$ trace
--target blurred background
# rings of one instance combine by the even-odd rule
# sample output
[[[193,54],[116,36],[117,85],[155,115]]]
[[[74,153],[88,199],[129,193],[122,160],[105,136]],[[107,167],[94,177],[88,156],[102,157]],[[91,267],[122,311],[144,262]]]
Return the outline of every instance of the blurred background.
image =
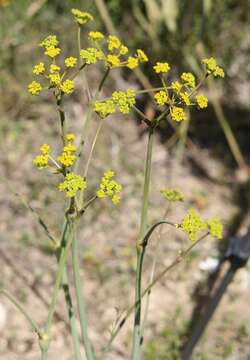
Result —
[[[219,281],[215,270],[224,254],[230,237],[236,234],[243,234],[249,226],[249,206],[250,64],[250,0],[94,0],[90,1],[76,0],[0,0],[0,243],[1,285],[13,293],[41,325],[45,320],[54,280],[55,264],[51,246],[37,221],[36,212],[42,217],[55,236],[59,236],[63,215],[64,197],[55,190],[57,179],[43,171],[33,168],[32,161],[42,143],[47,142],[56,149],[58,145],[58,121],[54,101],[48,93],[34,98],[27,91],[27,85],[33,80],[32,66],[43,59],[38,43],[49,34],[56,34],[60,40],[64,56],[76,55],[76,28],[69,10],[74,7],[91,12],[96,19],[87,28],[118,35],[132,52],[139,48],[146,52],[151,61],[140,70],[133,72],[114,70],[103,92],[103,98],[116,89],[139,88],[157,86],[157,80],[152,71],[152,65],[157,61],[168,61],[172,66],[170,80],[174,80],[184,71],[190,71],[199,76],[201,72],[200,59],[213,55],[226,72],[223,80],[210,80],[203,91],[209,99],[209,107],[201,112],[193,110],[189,115],[189,119],[176,130],[171,123],[164,122],[157,135],[153,164],[150,222],[162,217],[167,207],[158,190],[164,187],[178,187],[187,197],[183,204],[171,207],[169,214],[171,220],[178,222],[190,206],[196,207],[204,219],[216,215],[222,218],[225,228],[225,239],[219,243],[209,239],[193,251],[192,256],[153,289],[144,346],[145,360],[171,360],[180,359],[181,348],[191,334],[191,326],[197,319],[197,309],[201,309],[206,302],[213,280]],[[87,214],[79,232],[85,289],[89,313],[90,335],[98,352],[109,339],[109,330],[119,313],[133,302],[133,284],[135,264],[135,242],[137,234],[141,201],[146,139],[144,127],[134,115],[125,117],[116,115],[107,120],[95,153],[95,159],[90,170],[90,191],[95,189],[103,171],[112,167],[123,186],[123,201],[115,210],[109,203],[96,204]],[[244,266],[236,275],[193,355],[193,359],[213,360],[222,359],[250,360],[250,319],[248,303],[250,292],[250,266]],[[5,299],[0,299],[0,358],[10,360],[39,358],[39,349],[35,338],[22,316]],[[72,345],[65,319],[67,318],[62,296],[56,315],[50,354],[51,359],[72,359]],[[83,78],[79,78],[76,91],[65,103],[70,130],[79,134],[86,110],[86,96]],[[187,242],[173,231],[163,229],[157,265],[157,271],[170,264],[180,249],[186,248]],[[129,359],[132,322],[128,322],[114,344],[109,359]],[[150,117],[157,112],[150,98],[141,96],[138,107]],[[93,90],[100,80],[103,68],[91,67],[86,76]],[[155,246],[153,241],[146,260],[144,286],[148,283]],[[86,154],[97,124],[94,120],[90,140],[86,145]],[[87,38],[83,36],[82,43],[86,47]],[[28,204],[35,212],[30,211]]]

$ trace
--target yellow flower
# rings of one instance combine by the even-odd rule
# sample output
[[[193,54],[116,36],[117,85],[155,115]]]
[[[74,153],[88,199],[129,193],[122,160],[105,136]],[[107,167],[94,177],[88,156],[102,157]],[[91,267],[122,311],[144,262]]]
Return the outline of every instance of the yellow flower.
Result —
[[[218,76],[223,78],[224,76],[224,70],[220,67],[217,64],[217,62],[215,58],[211,57],[212,58],[207,58],[202,60],[202,63],[204,63],[206,67],[207,72],[208,74],[212,74],[216,77]]]
[[[95,41],[99,41],[103,39],[104,37],[104,36],[101,32],[97,31],[92,31],[90,32],[89,32],[88,36],[91,40]]]
[[[69,80],[65,80],[60,87],[61,91],[67,94],[71,94],[74,90],[74,82],[75,81],[71,80],[67,79]]]
[[[185,105],[190,106],[191,104],[191,102],[189,96],[187,92],[182,92],[178,95],[180,95],[182,101]]]
[[[167,103],[168,101],[168,95],[166,91],[164,90],[162,90],[158,92],[154,95],[154,98],[157,104],[161,106]]]
[[[72,133],[68,133],[66,136],[66,140],[69,142],[73,142],[75,138],[75,135]]]
[[[120,201],[120,197],[119,193],[120,193],[122,188],[120,184],[116,181],[112,179],[115,175],[113,171],[110,170],[105,172],[101,180],[100,186],[96,193],[97,197],[101,198],[110,197],[112,201],[115,205],[119,203]]]
[[[49,145],[47,144],[43,144],[42,146],[41,144],[40,150],[43,155],[48,155],[50,153],[51,149]]]
[[[60,83],[61,79],[59,74],[57,73],[53,74],[49,74],[49,77],[51,86],[58,86]]]
[[[136,68],[139,64],[139,60],[137,58],[130,56],[127,61],[127,67],[131,69],[132,69]]]
[[[47,47],[45,53],[45,55],[50,56],[48,57],[54,58],[60,54],[61,50],[60,48],[51,46],[49,47]]]
[[[194,241],[196,241],[200,231],[205,230],[206,230],[207,226],[205,222],[201,219],[195,211],[194,209],[189,209],[188,213],[187,214],[183,219],[180,225],[181,229],[188,234],[189,240]]]
[[[55,73],[59,72],[61,68],[55,64],[51,64],[50,67],[50,73],[54,74]]]
[[[101,118],[105,118],[109,115],[115,112],[115,106],[113,101],[111,100],[108,100],[100,102],[95,102],[94,105],[94,110]]]
[[[73,8],[72,10],[71,8],[71,12],[73,15],[75,20],[79,25],[83,25],[93,20],[93,16],[87,12],[84,12],[78,9]]]
[[[124,55],[128,53],[128,48],[126,46],[122,45],[121,46],[119,50],[120,51],[120,55]]]
[[[184,72],[183,74],[182,72],[181,79],[184,81],[185,85],[186,85],[191,88],[195,88],[195,78],[193,74],[189,72]]]
[[[207,107],[208,105],[208,100],[206,96],[202,95],[197,95],[196,97],[196,101],[199,108],[202,109]]]
[[[80,51],[80,57],[88,64],[94,64],[99,60],[103,59],[104,56],[102,52],[99,50],[95,48],[88,48]]]
[[[59,42],[56,36],[54,35],[50,35],[46,37],[40,44],[40,46],[44,47],[46,49],[50,47],[56,47],[59,43]]]
[[[33,73],[37,75],[43,74],[45,71],[45,67],[44,63],[40,62],[40,63],[34,66],[33,69]]]
[[[40,83],[35,81],[31,82],[28,86],[28,91],[33,95],[37,95],[42,91],[42,87]]]
[[[111,51],[114,49],[119,49],[122,44],[121,43],[121,42],[118,37],[110,35],[108,37],[107,43],[108,41],[108,50]]]
[[[120,112],[124,114],[128,114],[131,108],[136,103],[135,96],[135,92],[133,89],[129,89],[126,91],[115,91],[112,95],[112,99],[114,103],[118,106]]]
[[[170,202],[180,202],[184,201],[184,195],[179,191],[175,189],[165,188],[160,191],[166,199]]]
[[[112,67],[116,67],[120,66],[120,60],[118,56],[117,55],[113,55],[109,54],[106,59],[108,64]]]
[[[171,110],[171,116],[174,121],[180,122],[184,120],[186,120],[186,115],[183,109],[184,108],[179,107],[175,107],[175,105]]]
[[[37,155],[33,161],[34,165],[38,167],[39,168],[43,168],[47,166],[49,161],[49,155],[51,150],[49,145],[47,144],[42,144],[40,148],[41,154]]]
[[[163,63],[161,62],[157,62],[155,66],[153,67],[155,72],[158,74],[163,73],[167,73],[170,69],[170,67],[168,63],[167,62]]]
[[[67,174],[64,181],[65,182],[60,183],[58,187],[59,191],[64,191],[66,192],[66,196],[70,198],[74,197],[79,190],[85,190],[87,186],[87,184],[85,180],[79,175],[76,174],[72,172],[68,173]]]
[[[219,218],[220,217],[215,216],[209,221],[208,222],[208,227],[210,235],[220,240],[223,236],[223,226]]]
[[[76,157],[75,153],[76,153],[77,148],[73,143],[75,137],[74,134],[69,133],[69,134],[66,135],[66,139],[67,143],[66,144],[63,148],[63,151],[61,155],[57,157],[57,159],[60,163],[66,167],[69,167],[73,165],[75,161]]]
[[[137,55],[139,62],[144,63],[144,62],[148,62],[149,60],[147,56],[143,50],[139,49],[137,49]]]
[[[181,90],[182,86],[182,84],[180,82],[176,81],[171,83],[171,88],[175,91],[179,92]]]
[[[75,66],[77,62],[77,58],[71,56],[71,57],[66,58],[64,61],[66,67],[71,68]]]

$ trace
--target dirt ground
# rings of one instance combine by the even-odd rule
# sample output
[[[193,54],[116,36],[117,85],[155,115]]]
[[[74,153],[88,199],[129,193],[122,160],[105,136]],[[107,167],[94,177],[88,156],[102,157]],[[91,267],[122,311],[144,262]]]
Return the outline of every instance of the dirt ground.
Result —
[[[0,161],[0,174],[7,180],[0,183],[0,253],[1,275],[0,284],[13,293],[40,325],[45,324],[48,304],[53,287],[56,266],[54,256],[50,255],[49,243],[35,219],[14,193],[19,192],[43,218],[53,233],[58,237],[63,217],[62,207],[64,203],[63,195],[57,193],[55,176],[33,168],[32,159],[45,139],[55,150],[58,146],[57,129],[57,114],[50,100],[46,97],[42,100],[36,99],[28,105],[21,105],[19,120],[15,124],[7,120],[1,124]],[[146,141],[143,127],[130,118],[116,115],[107,120],[95,153],[95,159],[90,168],[89,189],[95,189],[103,171],[112,167],[123,187],[122,201],[120,207],[114,207],[107,201],[99,202],[89,209],[82,221],[79,230],[80,256],[82,263],[82,281],[87,301],[90,336],[96,350],[100,351],[109,339],[109,330],[119,313],[133,303],[134,291],[135,242],[138,232]],[[167,204],[159,193],[161,188],[171,186],[182,190],[186,197],[185,203],[171,207],[168,218],[177,223],[189,207],[194,206],[205,220],[217,214],[225,225],[225,236],[229,231],[233,220],[242,206],[236,201],[238,186],[235,181],[235,171],[230,172],[207,148],[199,148],[199,160],[209,176],[201,175],[195,166],[188,148],[184,152],[183,161],[178,163],[176,147],[168,149],[158,135],[154,145],[150,213],[150,223],[163,217]],[[152,291],[147,326],[144,338],[145,359],[179,359],[175,352],[175,342],[186,340],[183,331],[187,326],[198,300],[197,291],[205,292],[209,272],[201,269],[202,261],[212,258],[220,258],[220,247],[217,241],[208,238],[195,249],[191,255],[157,285]],[[216,360],[222,359],[239,360],[250,360],[250,317],[249,312],[250,280],[250,265],[239,271],[229,288],[196,351],[193,359]],[[41,354],[35,336],[21,314],[6,299],[0,298],[0,358],[6,360],[37,360]],[[63,294],[61,294],[53,327],[53,337],[50,350],[50,359],[73,360],[71,339],[65,321],[67,317],[64,304]],[[176,230],[163,228],[160,243],[156,273],[171,263],[180,250],[189,244]],[[131,340],[132,319],[129,320],[116,340],[108,359],[113,360],[129,359]],[[78,103],[84,96],[82,91],[66,104],[71,131],[79,132],[85,113],[85,107]],[[149,247],[145,265],[144,286],[148,283],[157,236],[154,236]],[[244,233],[249,223],[246,212],[237,232]],[[175,337],[166,335],[172,329]],[[93,130],[98,125],[96,120],[93,123]],[[127,85],[118,80],[120,87]],[[86,152],[90,149],[87,143]]]

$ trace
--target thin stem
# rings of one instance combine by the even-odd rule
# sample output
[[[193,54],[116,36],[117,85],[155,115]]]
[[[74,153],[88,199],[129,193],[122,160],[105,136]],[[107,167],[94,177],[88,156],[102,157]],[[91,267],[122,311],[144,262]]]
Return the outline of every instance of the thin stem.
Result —
[[[34,332],[40,337],[41,335],[41,330],[40,330],[38,325],[37,324],[29,315],[26,311],[19,303],[14,297],[13,295],[9,293],[6,289],[0,288],[0,296],[1,294],[3,295],[21,312],[30,324]]]
[[[72,232],[72,230],[70,236],[67,240],[66,233],[67,233],[66,228],[63,234],[62,243],[61,247],[60,252],[58,267],[56,275],[56,279],[54,288],[50,305],[46,324],[45,328],[45,332],[48,338],[46,344],[44,344],[43,351],[44,356],[43,359],[47,359],[47,355],[50,341],[50,336],[51,328],[55,310],[56,304],[58,299],[59,291],[61,286],[65,268],[68,251],[71,245],[73,239]]]
[[[157,237],[156,250],[155,250],[153,258],[151,271],[149,279],[149,284],[151,284],[152,283],[154,278],[157,260],[159,253],[160,245],[160,241],[162,236],[163,224],[165,223],[162,223],[159,228],[159,230],[157,234],[158,235]],[[151,292],[150,290],[147,294],[143,321],[142,324],[142,337],[144,340],[144,334],[146,326],[148,315],[150,300],[150,296]],[[164,219],[166,218],[170,208],[170,204],[169,202],[163,217]]]
[[[91,148],[87,161],[86,165],[83,176],[86,180],[88,172],[90,163],[93,155],[94,149],[96,144],[101,130],[104,122],[104,119],[100,119],[99,122],[94,139],[93,140]]]
[[[132,360],[139,360],[140,358],[141,327],[141,286],[142,268],[145,249],[142,245],[142,241],[144,241],[144,236],[146,232],[147,224],[149,193],[150,182],[151,168],[152,158],[153,136],[154,132],[152,128],[149,128],[148,138],[147,153],[144,171],[144,180],[143,203],[141,213],[141,221],[139,235],[137,242],[137,264],[136,273],[135,296],[135,300],[136,304],[134,316],[133,342],[132,355]]]
[[[76,360],[80,360],[82,359],[80,347],[79,337],[77,329],[77,325],[73,307],[72,298],[70,292],[69,283],[67,273],[67,269],[65,265],[65,267],[62,282],[62,287],[64,294],[65,301],[67,308],[68,315],[70,323],[71,332],[73,340],[73,343],[75,355]],[[68,220],[65,220],[63,227],[61,239],[60,244],[61,242],[61,247],[64,243],[64,239],[68,230],[68,226],[69,226]],[[57,256],[57,260],[59,263],[59,256]]]
[[[80,54],[81,48],[81,26],[78,26],[77,35],[77,42],[78,54],[79,64],[81,60]],[[86,88],[88,100],[92,99],[91,98],[90,89],[88,83],[88,81],[84,70],[83,72],[83,76],[85,84],[86,84]],[[82,63],[81,69],[83,69],[85,65],[83,64]]]
[[[80,147],[79,145],[80,150],[74,168],[76,172],[78,170],[83,151],[83,148],[86,140],[90,125],[91,119],[92,119],[93,109],[91,105],[90,103],[90,105],[87,112],[86,119],[84,124],[83,129],[81,136],[80,143]],[[99,85],[97,90],[92,99],[92,103],[96,101],[97,100],[99,95],[108,76],[110,71],[110,69],[108,68],[102,78]]]
[[[196,245],[200,243],[202,240],[208,236],[207,232],[206,234],[202,236],[195,242],[191,245],[184,251],[180,254],[178,256],[172,263],[156,276],[154,280],[145,288],[141,294],[141,300],[166,274],[182,261],[186,258],[186,257]],[[106,356],[110,349],[113,342],[123,327],[129,317],[133,312],[136,306],[136,303],[135,303],[129,307],[126,311],[124,316],[120,322],[119,323],[116,329],[112,334],[108,343],[103,352],[100,359],[104,360]]]
[[[75,228],[74,231],[72,246],[72,258],[74,277],[75,287],[76,291],[77,303],[80,320],[81,331],[82,339],[84,345],[86,356],[88,360],[94,360],[94,356],[93,352],[88,333],[87,322],[84,297],[83,298],[82,290],[80,274],[80,268],[78,256],[78,249],[76,236],[75,232]]]
[[[62,106],[63,96],[61,93],[56,99],[57,105],[57,109],[59,114],[60,122],[61,136],[63,144],[64,146],[65,142],[65,132],[66,134],[65,127],[65,112]]]

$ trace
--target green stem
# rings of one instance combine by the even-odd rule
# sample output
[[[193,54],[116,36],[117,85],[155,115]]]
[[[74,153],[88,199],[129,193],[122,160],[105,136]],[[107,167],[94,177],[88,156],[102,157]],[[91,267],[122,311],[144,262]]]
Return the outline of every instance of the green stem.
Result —
[[[61,136],[63,144],[64,146],[65,142],[65,132],[66,134],[65,127],[65,112],[62,106],[62,100],[63,102],[62,94],[61,94],[57,96],[56,100],[57,104],[57,108],[59,115],[60,120]]]
[[[39,337],[41,336],[41,332],[37,324],[36,323],[29,315],[26,311],[18,302],[14,297],[13,295],[9,293],[6,289],[0,288],[0,296],[1,294],[3,295],[21,312],[30,324],[33,330]]]
[[[200,237],[197,241],[193,243],[184,251],[167,267],[155,277],[153,281],[145,288],[141,294],[141,300],[165,275],[183,260],[185,259],[185,258],[197,244],[201,242],[204,238],[208,236],[208,232],[206,234]],[[125,312],[125,314],[122,319],[119,323],[116,328],[113,332],[107,345],[103,351],[101,356],[100,359],[103,360],[105,359],[111,347],[113,342],[123,327],[129,317],[133,312],[136,306],[136,303],[135,303],[129,307]],[[161,224],[166,223],[164,222],[159,222],[157,226]],[[156,224],[155,223],[154,228],[156,228]],[[173,224],[168,224],[171,225]]]
[[[43,355],[42,359],[45,360],[47,359],[50,340],[52,322],[53,320],[56,304],[58,299],[59,291],[61,286],[66,264],[67,255],[73,239],[72,238],[72,230],[69,237],[66,236],[67,233],[66,228],[63,234],[60,252],[58,267],[56,275],[56,279],[54,288],[50,305],[46,324],[45,329],[46,340],[43,345],[42,348]]]
[[[87,319],[86,314],[84,296],[83,298],[82,290],[80,274],[80,268],[78,256],[78,249],[76,235],[74,230],[73,240],[72,245],[72,258],[74,278],[76,293],[78,310],[80,319],[80,323],[81,329],[82,339],[84,346],[87,359],[88,360],[94,360],[94,356],[91,344],[89,338],[87,324]]]
[[[145,247],[143,245],[144,237],[146,232],[147,226],[148,209],[149,195],[150,182],[151,168],[152,158],[153,138],[154,132],[153,128],[149,128],[148,138],[147,153],[144,171],[144,181],[143,202],[141,214],[141,221],[139,235],[137,242],[137,264],[136,273],[135,296],[135,302],[136,304],[134,316],[133,342],[132,355],[132,360],[140,360],[141,344],[141,284],[142,272],[143,260],[145,251]]]
[[[65,302],[67,307],[68,317],[70,322],[71,334],[72,334],[75,357],[76,360],[80,360],[82,359],[80,347],[79,337],[77,329],[77,325],[73,307],[72,298],[70,292],[69,283],[67,273],[67,269],[65,265],[65,267],[62,282],[62,287],[64,294]],[[66,231],[68,230],[68,220],[65,220],[63,227],[62,233],[61,244],[63,244],[64,240],[63,240],[66,235]],[[59,258],[57,255],[57,260],[59,263]]]
[[[78,170],[80,161],[82,156],[83,150],[84,145],[86,140],[90,125],[92,117],[93,112],[93,108],[90,103],[90,105],[87,112],[86,119],[84,124],[83,129],[81,136],[80,143],[80,147],[79,145],[80,150],[75,164],[74,169],[77,173]],[[101,80],[97,90],[93,97],[91,102],[93,103],[97,100],[99,95],[108,76],[110,71],[110,69],[108,68],[103,76],[103,77]]]

